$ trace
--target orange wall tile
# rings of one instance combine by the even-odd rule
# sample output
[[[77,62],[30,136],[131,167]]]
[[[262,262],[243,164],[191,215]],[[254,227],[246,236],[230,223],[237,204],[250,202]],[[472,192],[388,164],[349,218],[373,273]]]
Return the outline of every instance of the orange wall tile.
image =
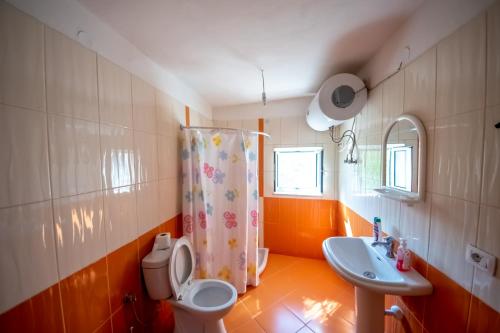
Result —
[[[60,282],[64,317],[67,332],[92,332],[103,324],[111,315],[109,300],[107,269],[107,261],[105,257],[76,273],[75,273]]]
[[[96,330],[95,329],[94,333],[113,333],[113,331],[111,319],[108,319],[105,323]]]
[[[471,304],[469,318],[468,327],[467,331],[472,333],[489,332],[500,332],[500,314],[483,302],[473,295],[471,299]]]
[[[113,312],[122,306],[124,294],[132,292],[137,295],[140,293],[140,275],[141,273],[138,252],[138,246],[137,241],[128,244],[122,247],[108,255],[108,272],[110,295],[111,312]]]
[[[336,202],[331,200],[302,199],[292,198],[274,198],[264,197],[264,246],[269,247],[271,252],[280,254],[291,255],[314,258],[323,258],[321,245],[324,239],[336,234]]]
[[[424,316],[424,327],[430,332],[462,332],[466,329],[471,298],[471,294],[438,270],[429,265],[427,278],[432,284],[434,289],[432,295],[427,297],[427,299]]]
[[[59,285],[58,283],[24,302],[18,305],[0,316],[0,332],[24,332],[28,333],[43,332],[64,332],[61,309]]]

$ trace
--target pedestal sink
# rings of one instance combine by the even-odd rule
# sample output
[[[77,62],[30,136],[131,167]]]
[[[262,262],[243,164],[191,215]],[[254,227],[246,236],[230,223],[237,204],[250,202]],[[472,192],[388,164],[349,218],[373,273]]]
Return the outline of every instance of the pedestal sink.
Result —
[[[325,240],[322,246],[324,256],[332,268],[341,276],[355,286],[356,308],[356,333],[384,333],[384,294],[417,296],[432,294],[432,284],[413,269],[407,272],[401,272],[395,268],[396,261],[385,256],[385,248],[371,246],[373,239],[369,237],[332,237]]]

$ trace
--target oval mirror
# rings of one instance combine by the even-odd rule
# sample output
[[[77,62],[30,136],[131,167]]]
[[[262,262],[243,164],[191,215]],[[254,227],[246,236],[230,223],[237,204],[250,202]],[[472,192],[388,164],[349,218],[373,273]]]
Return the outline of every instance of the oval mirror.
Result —
[[[426,155],[426,134],[424,126],[418,118],[409,114],[403,114],[396,119],[386,130],[383,138],[382,153],[382,188],[375,190],[384,196],[409,203],[421,201],[425,200],[425,177]]]

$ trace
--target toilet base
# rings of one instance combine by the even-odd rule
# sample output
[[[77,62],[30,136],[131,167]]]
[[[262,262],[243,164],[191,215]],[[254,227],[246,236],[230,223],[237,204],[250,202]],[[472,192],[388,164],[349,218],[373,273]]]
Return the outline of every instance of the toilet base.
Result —
[[[192,333],[196,332],[211,333],[225,333],[227,332],[225,328],[224,323],[222,318],[213,320],[206,321],[202,321],[196,318],[191,314],[181,309],[174,308],[174,314],[175,326],[174,333]]]

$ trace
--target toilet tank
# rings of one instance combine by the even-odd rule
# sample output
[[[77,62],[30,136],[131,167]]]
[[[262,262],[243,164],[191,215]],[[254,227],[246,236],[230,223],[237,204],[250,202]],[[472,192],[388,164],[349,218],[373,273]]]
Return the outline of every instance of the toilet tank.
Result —
[[[168,276],[168,265],[172,247],[164,250],[157,250],[155,249],[142,259],[142,268],[147,290],[150,298],[154,300],[160,300],[169,298],[172,294],[171,288]]]

